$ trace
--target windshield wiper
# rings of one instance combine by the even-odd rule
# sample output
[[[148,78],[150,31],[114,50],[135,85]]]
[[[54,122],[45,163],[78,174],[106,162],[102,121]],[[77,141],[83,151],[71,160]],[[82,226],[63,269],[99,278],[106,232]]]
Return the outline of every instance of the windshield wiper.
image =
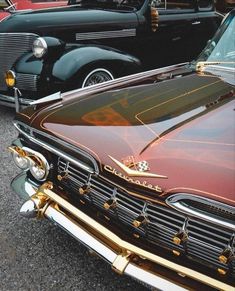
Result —
[[[213,65],[230,64],[228,65],[233,64],[235,65],[235,62],[218,61],[200,61],[196,63],[196,71],[198,72],[202,72],[205,68],[205,67]]]

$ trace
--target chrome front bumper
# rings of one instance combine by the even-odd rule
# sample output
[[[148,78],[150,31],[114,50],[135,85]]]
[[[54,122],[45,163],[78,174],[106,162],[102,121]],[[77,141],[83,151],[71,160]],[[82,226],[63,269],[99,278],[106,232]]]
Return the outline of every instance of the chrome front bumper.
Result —
[[[38,218],[46,217],[58,225],[87,247],[111,264],[113,270],[121,274],[126,274],[160,290],[171,291],[193,289],[189,287],[183,282],[186,277],[186,281],[191,280],[197,284],[210,287],[221,290],[234,290],[234,287],[196,271],[173,262],[162,257],[142,249],[124,240],[92,218],[54,192],[53,188],[53,184],[49,182],[45,183],[39,188],[27,180],[25,174],[21,174],[14,179],[12,183],[12,187],[20,196],[29,200],[22,206],[21,211],[24,216],[28,217],[32,217],[32,210]],[[172,280],[168,274],[174,273],[173,278],[178,276],[180,280]],[[163,275],[162,271],[158,272],[156,270],[164,269],[168,271]],[[29,205],[34,205],[33,209],[28,209]]]
[[[2,105],[10,107],[15,108],[17,112],[22,108],[30,105],[30,103],[34,100],[24,98],[20,98],[17,94],[15,94],[16,96],[14,97],[2,94],[1,92],[0,94],[0,105]]]

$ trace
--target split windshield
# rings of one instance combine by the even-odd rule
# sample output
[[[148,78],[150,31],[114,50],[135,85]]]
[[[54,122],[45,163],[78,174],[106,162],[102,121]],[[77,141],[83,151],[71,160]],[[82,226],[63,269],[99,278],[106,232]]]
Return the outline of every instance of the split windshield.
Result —
[[[139,10],[142,6],[144,4],[145,0],[134,1],[132,0],[69,0],[68,4],[71,5],[78,4],[82,6],[83,7],[91,7],[112,9],[123,10]]]

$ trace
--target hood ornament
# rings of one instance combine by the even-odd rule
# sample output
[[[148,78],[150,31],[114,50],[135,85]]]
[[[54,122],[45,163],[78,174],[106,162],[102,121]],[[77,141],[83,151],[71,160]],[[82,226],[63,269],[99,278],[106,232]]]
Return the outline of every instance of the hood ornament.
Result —
[[[130,177],[139,177],[156,178],[160,178],[167,179],[167,176],[157,174],[146,172],[150,170],[148,162],[146,161],[135,162],[134,157],[132,156],[130,156],[122,160],[124,162],[122,163],[120,162],[111,156],[109,154],[109,158],[117,165]]]

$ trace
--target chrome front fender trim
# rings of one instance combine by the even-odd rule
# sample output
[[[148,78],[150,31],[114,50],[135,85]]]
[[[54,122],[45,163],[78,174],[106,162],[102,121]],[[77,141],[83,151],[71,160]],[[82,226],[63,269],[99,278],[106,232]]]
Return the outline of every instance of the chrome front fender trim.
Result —
[[[94,170],[83,163],[66,154],[61,151],[56,149],[52,146],[44,142],[43,142],[29,134],[22,130],[19,125],[21,123],[17,122],[13,122],[14,125],[16,129],[28,139],[32,142],[55,154],[58,156],[66,159],[73,164],[74,164],[79,167],[92,174],[93,173],[95,172],[98,173],[98,168],[95,162],[94,166],[95,164],[96,166]],[[47,136],[46,134],[38,131],[34,129],[35,132],[37,132],[42,135]],[[57,138],[53,136],[54,140],[57,140]]]
[[[224,212],[229,212],[233,213],[233,217],[234,217],[235,211],[235,207],[230,206],[217,201],[211,199],[198,196],[193,194],[188,194],[180,193],[178,194],[174,194],[170,196],[166,199],[166,203],[173,208],[185,214],[196,217],[208,222],[213,223],[221,227],[221,226],[231,230],[235,232],[235,225],[232,221],[230,222],[222,218],[219,218],[204,212],[199,209],[193,208],[189,206],[188,206],[184,203],[184,199],[185,199],[189,201],[198,201],[203,204],[217,207],[223,209]]]

